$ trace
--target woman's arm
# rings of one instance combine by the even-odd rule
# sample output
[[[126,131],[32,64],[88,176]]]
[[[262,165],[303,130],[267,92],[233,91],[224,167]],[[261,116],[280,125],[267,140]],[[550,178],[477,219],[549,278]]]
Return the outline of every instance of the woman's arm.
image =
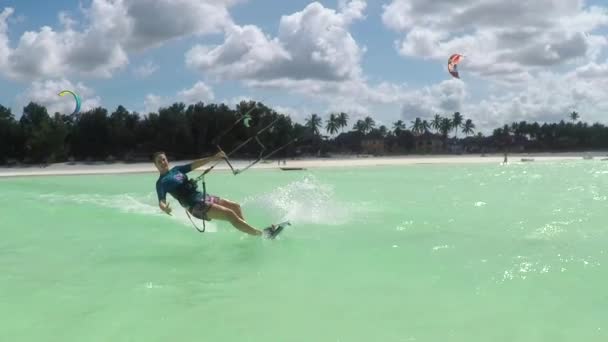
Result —
[[[171,210],[169,203],[163,200],[161,200],[160,202],[159,200],[159,205],[160,209],[166,213],[166,214],[171,215],[172,208]]]
[[[225,152],[221,151],[212,156],[196,160],[191,163],[191,169],[194,170],[199,168],[210,162],[216,161],[218,160],[225,159],[226,157]]]

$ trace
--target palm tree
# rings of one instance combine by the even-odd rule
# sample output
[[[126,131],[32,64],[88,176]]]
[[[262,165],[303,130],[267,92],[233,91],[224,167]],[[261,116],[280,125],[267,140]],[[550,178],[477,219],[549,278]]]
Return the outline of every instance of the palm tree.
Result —
[[[517,126],[517,131],[519,135],[519,136],[526,137],[528,138],[530,133],[529,128],[529,126],[526,121],[520,121]]]
[[[507,147],[510,142],[511,142],[511,134],[515,132],[514,131],[509,125],[505,124],[502,129],[502,136],[503,142]]]
[[[441,119],[440,126],[440,131],[444,138],[447,138],[447,136],[452,129],[454,127],[451,119],[446,117],[445,117]]]
[[[397,120],[393,125],[393,131],[396,137],[397,136],[402,132],[402,131],[406,129],[406,125],[405,124],[402,120]]]
[[[446,148],[447,138],[449,131],[453,128],[453,124],[451,119],[447,117],[445,117],[441,119],[440,126],[440,131],[442,135],[443,139],[444,150]]]
[[[422,130],[422,123],[421,119],[417,117],[413,122],[412,120],[412,132],[416,134],[419,134]]]
[[[578,120],[580,116],[579,115],[576,111],[573,111],[573,112],[569,114],[570,119],[574,122]]]
[[[460,128],[462,124],[463,119],[462,115],[458,112],[456,112],[453,114],[452,123],[453,127],[455,130],[455,138],[457,138],[458,127],[459,128]]]
[[[358,121],[354,124],[353,129],[354,130],[362,134],[365,134],[366,130],[366,125],[364,121],[362,120],[356,120]]]
[[[481,145],[483,143],[484,139],[484,137],[482,133],[480,132],[478,132],[476,136],[475,136],[477,144]],[[482,145],[482,151],[485,151],[485,149]]]
[[[519,137],[523,135],[524,127],[524,126],[517,122],[513,122],[510,127],[510,132],[512,132],[513,133],[515,137]]]
[[[439,132],[440,131],[442,118],[439,114],[435,114],[435,115],[432,121],[431,122],[431,127],[437,131],[435,132]]]
[[[536,122],[535,122],[529,126],[529,134],[532,139],[536,140],[539,136],[541,132],[541,128],[540,125]]]
[[[311,114],[311,116],[310,117],[306,119],[305,123],[306,127],[310,129],[314,136],[319,136],[320,134],[319,128],[321,127],[322,123],[322,119],[316,114]]]
[[[326,122],[326,131],[331,135],[332,135],[338,132],[338,127],[339,125],[337,120],[338,120],[337,114],[331,113],[329,118]]]
[[[368,116],[364,118],[365,132],[366,133],[370,132],[375,126],[375,121],[369,116]]]
[[[474,130],[475,126],[472,121],[471,119],[467,119],[463,126],[462,131],[465,135],[466,136],[468,136],[470,134],[474,134]]]
[[[341,112],[341,113],[337,115],[337,123],[338,125],[342,130],[343,133],[344,128],[347,127],[349,117],[347,113]]]
[[[421,124],[421,130],[425,133],[427,133],[429,130],[430,129],[430,125],[427,120],[423,120]]]
[[[381,125],[378,130],[381,136],[384,138],[386,137],[388,133],[388,129],[387,128],[385,125]]]

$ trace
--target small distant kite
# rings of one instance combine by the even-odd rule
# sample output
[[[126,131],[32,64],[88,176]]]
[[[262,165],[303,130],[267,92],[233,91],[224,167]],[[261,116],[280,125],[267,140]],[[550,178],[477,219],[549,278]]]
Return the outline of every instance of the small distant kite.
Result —
[[[250,123],[251,117],[248,113],[243,116],[243,123],[245,127],[250,127]]]
[[[75,114],[79,112],[80,110],[81,104],[81,100],[79,96],[75,93],[71,91],[67,90],[63,90],[58,95],[60,96],[64,96],[68,94],[71,94],[74,98],[76,102],[76,106],[74,112],[71,114]]]
[[[452,54],[448,60],[448,72],[454,77],[459,79],[459,75],[457,67],[458,64],[464,56],[459,54]]]

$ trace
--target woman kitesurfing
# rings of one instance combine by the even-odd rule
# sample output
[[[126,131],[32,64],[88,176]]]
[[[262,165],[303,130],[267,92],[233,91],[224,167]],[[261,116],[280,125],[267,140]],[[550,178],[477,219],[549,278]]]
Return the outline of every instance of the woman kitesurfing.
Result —
[[[265,155],[262,155],[265,148],[259,139],[259,135],[273,126],[277,120],[261,129],[253,136],[246,140],[230,153],[233,153],[254,139],[263,148],[256,160],[242,169],[234,169],[227,156],[218,145],[219,152],[212,156],[196,160],[191,163],[177,166],[171,168],[165,152],[159,151],[154,154],[153,161],[159,172],[159,177],[156,183],[156,190],[160,209],[170,216],[172,211],[166,197],[167,193],[174,197],[186,211],[189,217],[191,215],[205,222],[214,219],[230,222],[232,226],[245,233],[256,236],[261,236],[273,239],[287,226],[291,224],[287,221],[260,230],[249,224],[244,218],[241,207],[239,204],[224,198],[207,194],[204,180],[204,176],[213,169],[218,162],[225,161],[232,171],[236,175],[250,168],[261,160],[266,159],[298,139],[293,139],[286,144]],[[220,134],[216,140],[219,144],[219,139],[241,121],[248,127],[250,118],[249,114],[255,107],[241,117],[227,130]],[[216,163],[207,169],[198,177],[190,180],[186,174],[212,162]],[[198,180],[202,180],[203,187],[202,192],[198,189]],[[206,231],[198,228],[192,221],[196,229],[200,232]]]
[[[214,219],[230,222],[237,229],[248,234],[258,236],[264,235],[269,238],[274,238],[278,233],[277,226],[273,225],[263,230],[256,229],[248,223],[244,219],[241,207],[238,203],[222,198],[215,196],[206,194],[199,191],[195,181],[188,179],[187,174],[192,171],[214,161],[220,161],[226,158],[225,152],[221,152],[209,157],[196,160],[191,163],[178,166],[171,168],[168,160],[164,152],[157,152],[154,156],[154,163],[160,174],[156,184],[156,190],[159,202],[160,209],[171,216],[172,209],[166,199],[166,194],[169,193],[186,209],[189,214],[199,219],[207,221]]]

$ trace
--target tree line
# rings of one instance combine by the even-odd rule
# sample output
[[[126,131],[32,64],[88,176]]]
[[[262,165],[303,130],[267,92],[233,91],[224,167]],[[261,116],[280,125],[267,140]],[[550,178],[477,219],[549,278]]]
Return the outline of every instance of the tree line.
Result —
[[[317,114],[310,114],[303,124],[293,122],[289,116],[279,113],[259,102],[243,101],[233,109],[224,104],[206,104],[201,102],[187,106],[182,103],[176,103],[145,115],[130,111],[119,105],[112,113],[101,107],[70,115],[56,113],[49,115],[45,107],[33,102],[24,107],[19,120],[10,109],[0,105],[0,164],[15,163],[47,163],[71,161],[147,161],[155,151],[163,150],[174,159],[190,159],[217,152],[217,145],[228,152],[269,124],[275,122],[274,126],[258,136],[268,152],[289,144],[277,154],[278,159],[304,155],[324,156],[330,153],[359,153],[363,151],[362,142],[367,139],[381,140],[387,154],[416,153],[416,141],[425,138],[441,139],[445,149],[450,144],[499,149],[511,144],[520,144],[530,151],[550,151],[608,148],[608,128],[600,123],[589,124],[578,121],[580,115],[575,112],[569,114],[567,123],[563,120],[558,123],[517,122],[495,129],[489,137],[475,131],[475,124],[458,112],[448,115],[437,114],[430,118],[416,118],[408,124],[402,120],[395,121],[390,128],[384,125],[377,126],[375,121],[370,115],[351,124],[348,113],[330,113],[325,120]],[[254,141],[239,150],[238,158],[257,157],[261,147]],[[249,126],[234,123],[247,112],[251,118]]]

